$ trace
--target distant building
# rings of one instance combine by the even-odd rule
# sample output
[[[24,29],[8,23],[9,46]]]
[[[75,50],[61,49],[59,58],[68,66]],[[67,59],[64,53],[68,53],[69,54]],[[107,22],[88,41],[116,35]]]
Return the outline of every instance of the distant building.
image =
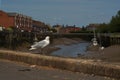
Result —
[[[8,13],[0,10],[0,25],[5,28],[12,27],[18,28],[18,29],[26,31],[31,31],[32,29],[32,18],[28,16],[22,14],[14,13]]]
[[[69,33],[79,31],[82,29],[79,27],[74,26],[70,26],[66,25],[68,26],[55,25],[54,27],[57,31],[57,33]]]
[[[89,31],[93,31],[95,29],[96,30],[99,25],[100,24],[88,24],[90,25],[86,26],[86,29]]]
[[[72,26],[66,26],[65,29],[65,33],[69,33],[79,31],[82,29],[80,27]]]
[[[46,25],[44,25],[46,24],[40,21],[33,20],[33,31],[42,33],[46,33],[48,30],[48,26]]]

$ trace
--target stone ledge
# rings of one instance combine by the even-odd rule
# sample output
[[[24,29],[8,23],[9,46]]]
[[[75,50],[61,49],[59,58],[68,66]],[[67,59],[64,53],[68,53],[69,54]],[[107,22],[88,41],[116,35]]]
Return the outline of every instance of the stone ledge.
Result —
[[[2,59],[6,59],[14,61],[22,62],[30,64],[32,64],[40,66],[45,66],[61,69],[68,70],[76,72],[81,72],[91,74],[97,75],[110,77],[120,79],[120,67],[119,65],[115,65],[107,62],[95,61],[91,59],[78,59],[66,58],[56,57],[50,56],[40,55],[20,52],[5,50],[0,50],[0,58]]]

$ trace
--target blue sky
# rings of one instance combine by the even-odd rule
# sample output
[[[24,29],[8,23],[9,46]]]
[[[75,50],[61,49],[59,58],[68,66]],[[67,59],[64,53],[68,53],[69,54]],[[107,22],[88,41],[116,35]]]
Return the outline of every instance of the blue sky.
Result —
[[[70,25],[75,25],[79,27],[89,25],[87,24],[94,23],[104,23],[102,22],[108,23],[110,21],[111,17],[117,14],[118,10],[120,10],[120,0],[0,0],[0,9],[1,9],[7,12],[15,12],[30,16],[34,19],[37,20],[39,20],[46,23],[46,24],[55,25],[53,24]]]

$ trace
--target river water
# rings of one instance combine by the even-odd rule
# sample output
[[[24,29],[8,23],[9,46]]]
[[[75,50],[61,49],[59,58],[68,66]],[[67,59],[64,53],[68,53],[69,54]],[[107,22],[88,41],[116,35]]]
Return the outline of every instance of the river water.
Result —
[[[52,55],[56,56],[67,57],[78,57],[78,54],[81,55],[85,54],[86,52],[87,45],[88,46],[91,44],[87,42],[83,42],[81,43],[70,45],[63,45],[55,46],[60,48],[62,48],[58,50],[53,52]]]

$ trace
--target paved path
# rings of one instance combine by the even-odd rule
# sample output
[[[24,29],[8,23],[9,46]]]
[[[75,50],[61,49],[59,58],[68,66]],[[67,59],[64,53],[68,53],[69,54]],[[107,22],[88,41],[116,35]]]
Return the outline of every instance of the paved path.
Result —
[[[77,73],[73,72],[60,70],[49,68],[41,67],[37,67],[31,68],[30,65],[25,64],[21,63],[14,62],[5,60],[1,60],[0,58],[0,80],[114,80],[116,79],[105,78],[107,77],[95,76],[81,73]]]

